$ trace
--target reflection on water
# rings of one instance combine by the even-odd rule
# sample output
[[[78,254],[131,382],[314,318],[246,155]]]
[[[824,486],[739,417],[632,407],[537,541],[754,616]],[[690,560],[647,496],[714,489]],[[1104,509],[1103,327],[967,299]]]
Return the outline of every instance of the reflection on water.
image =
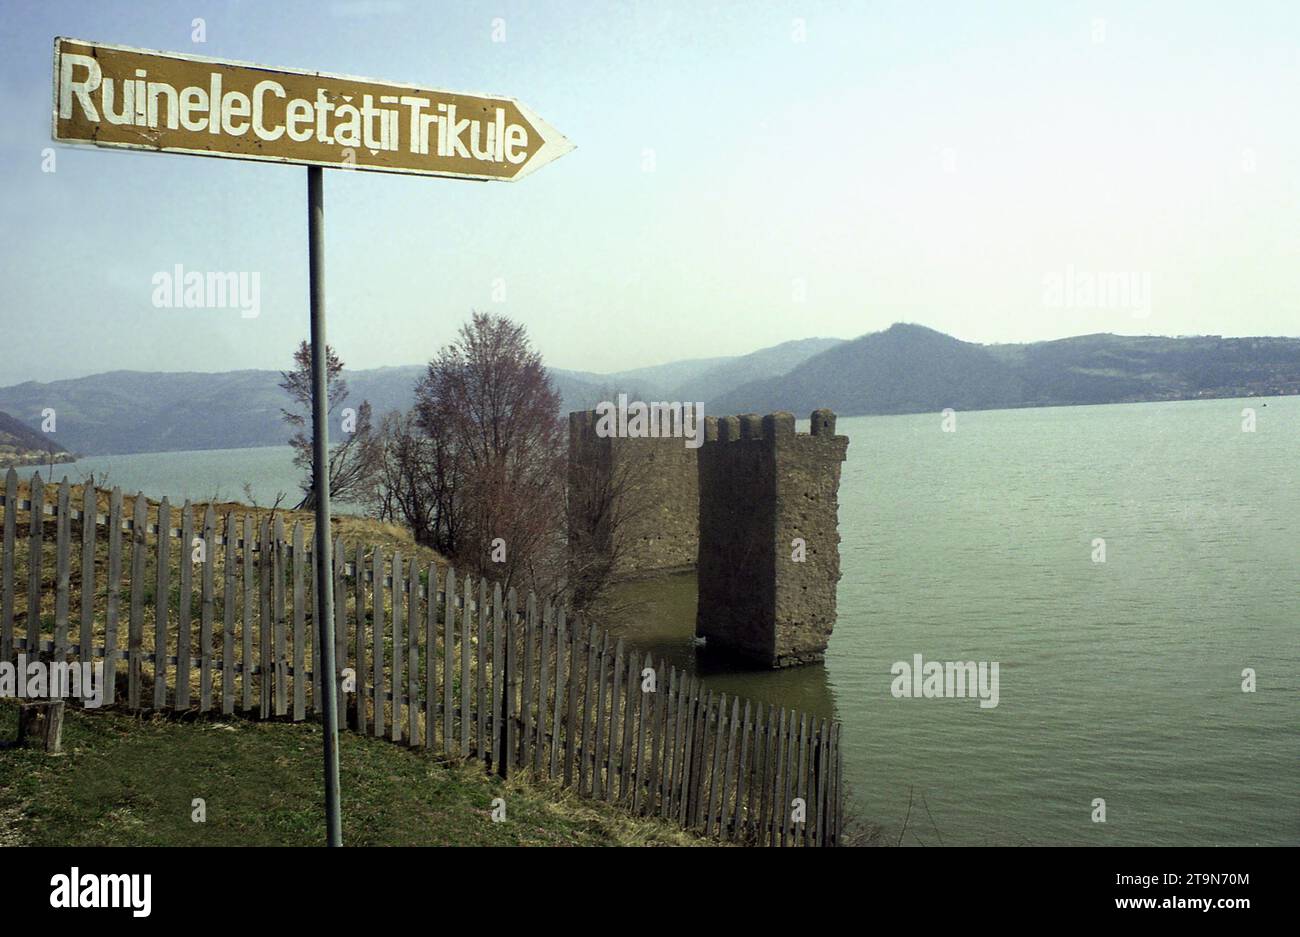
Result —
[[[654,659],[700,677],[707,688],[757,702],[795,709],[820,718],[836,718],[836,713],[825,666],[816,665],[778,670],[762,669],[738,670],[734,657],[723,658],[694,643],[697,592],[695,573],[688,572],[620,583],[612,588],[611,604],[618,607],[608,629],[612,638],[622,637],[637,650],[650,653]]]

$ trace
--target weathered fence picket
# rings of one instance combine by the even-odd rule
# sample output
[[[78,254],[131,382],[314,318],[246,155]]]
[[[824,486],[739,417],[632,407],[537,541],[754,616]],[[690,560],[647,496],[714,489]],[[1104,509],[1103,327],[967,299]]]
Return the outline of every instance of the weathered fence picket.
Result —
[[[453,700],[454,630],[456,611],[456,574],[454,568],[449,565],[445,582],[444,609],[443,672],[442,703],[443,725],[443,751],[448,754],[452,753],[453,724]]]
[[[368,732],[366,680],[367,668],[366,643],[366,558],[363,546],[358,545],[355,554],[355,625],[354,694],[355,730],[364,736]]]
[[[562,655],[563,640],[558,605],[548,600],[547,605],[550,610],[550,622],[544,633],[549,639],[545,657],[541,664],[547,674],[546,693],[539,693],[539,704],[543,711],[544,726],[541,735],[542,754],[539,760],[538,772],[556,780],[561,762],[560,754],[563,744],[562,721],[563,710],[562,687],[564,669]]]
[[[763,710],[763,704],[759,704],[756,714],[755,739],[755,768],[753,786],[753,793],[757,803],[756,823],[752,824],[752,833],[756,841],[762,843],[770,814],[770,806],[768,772],[771,766],[773,707],[769,703],[765,714]]]
[[[336,711],[345,725],[347,717],[346,701],[341,678],[342,674],[347,665],[348,642],[347,611],[347,597],[344,584],[345,555],[343,542],[340,536],[335,540],[332,552],[333,566],[333,585],[335,624],[335,672],[333,676],[336,689]],[[320,683],[324,674],[324,657],[313,654],[313,674],[318,700]],[[315,566],[312,562],[309,577],[313,599],[313,610],[318,599],[315,591],[317,587]],[[310,632],[316,642],[319,631],[319,625],[313,616]],[[316,712],[323,712],[324,704],[322,700],[314,705]],[[359,605],[356,612],[359,619],[360,611]],[[356,670],[360,670],[359,663]]]
[[[170,567],[170,508],[168,500],[165,496],[159,505],[156,541],[156,585],[154,597],[155,630],[154,645],[154,682],[153,705],[156,710],[165,709],[167,694],[167,659],[166,655],[170,589],[169,581]],[[182,682],[182,672],[178,668],[177,683]],[[188,680],[188,666],[183,673]]]
[[[507,751],[504,728],[507,715],[505,704],[505,656],[503,598],[500,583],[494,585],[493,594],[493,654],[492,658],[493,692],[492,765],[495,772],[504,777],[506,772]]]
[[[608,633],[602,636],[600,649],[597,653],[597,675],[595,684],[596,704],[593,782],[592,797],[605,798],[608,757],[609,710],[606,704],[609,669],[611,665],[610,642]]]
[[[503,693],[502,712],[505,725],[505,745],[503,766],[507,772],[517,765],[519,711],[518,706],[518,651],[517,592],[512,586],[507,592],[505,607],[506,611],[503,628],[505,638],[504,657],[506,663]]]
[[[259,718],[266,719],[270,717],[271,705],[272,637],[271,620],[271,597],[270,520],[264,516],[258,530],[257,561],[259,581],[258,597],[259,601],[259,612],[258,621],[260,644],[258,667],[259,707]]]
[[[6,509],[3,521],[3,553],[0,559],[0,643],[0,660],[8,661],[14,658],[14,578],[15,562],[18,477],[15,469],[11,467],[6,473],[5,496]]]
[[[108,532],[109,556],[108,575],[106,586],[105,680],[107,684],[104,703],[114,705],[117,698],[117,660],[122,552],[121,542],[123,507],[123,500],[120,487],[113,487],[110,497],[109,528]]]
[[[723,840],[742,837],[745,813],[749,747],[751,728],[751,702],[746,700],[739,726],[740,746],[737,758],[736,782],[734,792],[734,806],[729,827],[724,825]]]
[[[391,740],[396,743],[402,741],[403,713],[403,689],[401,676],[404,666],[404,619],[403,558],[399,550],[394,552],[391,565],[392,569],[391,586],[392,627],[392,664],[388,695],[391,699]]]
[[[292,666],[293,684],[293,721],[301,721],[305,718],[306,702],[305,659],[305,585],[304,581],[306,561],[302,523],[296,522],[293,528],[293,541],[291,554],[293,610],[293,662]]]
[[[204,515],[202,537],[203,543],[201,579],[200,658],[200,711],[207,713],[212,708],[212,650],[215,607],[214,572],[216,556],[215,516],[213,508],[209,503]],[[185,680],[189,679],[190,661],[185,663]],[[281,578],[280,604],[283,609],[283,583]]]
[[[471,670],[470,643],[473,632],[471,615],[473,591],[471,579],[466,576],[462,593],[463,614],[460,647],[460,681],[461,685],[460,704],[460,754],[462,758],[469,758],[471,751],[470,744],[472,719],[471,708]]]
[[[222,715],[232,715],[234,711],[234,699],[235,645],[234,638],[236,607],[236,556],[237,524],[233,513],[226,516],[225,550],[223,576],[222,674]],[[182,552],[181,563],[183,569],[187,564],[187,557]],[[184,666],[187,671],[189,664],[187,658]]]
[[[97,527],[97,494],[93,483],[87,482],[83,488],[83,502],[81,512],[82,551],[81,556],[81,583],[79,608],[80,628],[78,655],[81,660],[94,660],[93,636],[94,599],[96,595],[95,546]]]
[[[417,557],[412,557],[409,571],[407,613],[407,676],[406,701],[408,718],[407,735],[408,744],[414,747],[420,744],[419,722],[420,710],[419,703],[419,664],[420,660],[419,639],[421,628],[419,613],[419,595],[420,587],[419,564]],[[429,573],[432,582],[432,566]],[[400,674],[395,678],[401,680]]]
[[[710,731],[715,705],[713,690],[707,689],[697,726],[697,735],[692,796],[694,803],[690,824],[691,828],[699,829],[703,823],[703,815],[707,806],[708,788],[705,782],[708,771],[710,741],[713,735]]]
[[[645,763],[645,747],[647,739],[647,723],[653,700],[652,692],[657,693],[657,687],[649,690],[651,675],[655,673],[653,661],[647,652],[642,669],[637,676],[635,691],[637,707],[637,725],[634,743],[635,758],[632,773],[632,809],[635,814],[641,814],[643,793],[642,786],[649,772],[649,768]]]
[[[737,729],[740,716],[739,698],[733,698],[732,709],[727,724],[727,741],[723,763],[723,772],[721,780],[721,794],[718,820],[718,836],[727,840],[730,821],[728,806],[729,797],[733,792],[728,788],[735,766]],[[721,731],[718,738],[721,740]]]
[[[806,780],[808,731],[806,714],[795,713],[795,729],[796,745],[792,760],[794,772],[792,786],[792,799],[790,825],[790,839],[792,845],[803,845],[806,834],[807,814]]]
[[[437,719],[436,694],[437,602],[437,565],[430,563],[428,576],[427,618],[425,628],[426,655],[425,678],[425,747],[431,751],[436,748],[436,729]]]
[[[684,673],[679,673],[674,666],[670,672],[669,709],[665,727],[666,746],[661,787],[661,802],[659,816],[665,818],[675,815],[673,810],[675,803],[675,783],[682,710],[681,697]]]
[[[241,709],[246,714],[251,712],[253,704],[253,685],[252,680],[254,664],[253,642],[254,583],[253,551],[254,521],[250,515],[244,516],[242,552],[241,558],[243,594],[241,646]]]
[[[610,693],[608,739],[606,745],[607,760],[606,765],[606,782],[604,792],[604,800],[612,801],[616,793],[616,775],[619,769],[620,705],[623,688],[624,670],[624,640],[620,637],[617,642],[613,662],[613,685]]]
[[[595,786],[596,767],[594,748],[595,744],[593,723],[595,716],[591,700],[595,696],[596,662],[596,648],[597,628],[592,624],[587,639],[587,656],[585,674],[585,696],[586,704],[583,709],[583,718],[579,764],[579,794],[585,796],[590,796]]]
[[[566,612],[562,609],[560,613],[561,630],[568,644],[568,658],[566,678],[567,690],[567,717],[565,721],[565,736],[566,740],[563,773],[563,786],[568,787],[573,784],[575,760],[579,757],[580,740],[577,733],[579,724],[578,715],[579,669],[580,662],[579,649],[579,620],[575,619],[571,636],[566,629]],[[557,654],[564,656],[564,647],[557,647]]]
[[[183,504],[179,564],[179,590],[177,624],[177,647],[178,675],[174,697],[174,708],[178,711],[188,710],[190,703],[190,692],[189,679],[179,679],[181,673],[188,674],[191,657],[191,624],[193,598],[194,538],[193,507],[187,499]]]
[[[28,556],[29,570],[27,594],[27,634],[26,649],[29,655],[39,653],[40,646],[41,611],[40,607],[43,576],[44,485],[38,473],[33,476],[30,488],[29,541],[29,551]],[[141,570],[135,578],[143,596],[143,564]]]
[[[478,583],[478,597],[475,607],[474,619],[475,623],[473,658],[474,681],[471,696],[471,706],[473,710],[475,743],[473,748],[474,756],[485,763],[488,757],[489,743],[486,736],[487,726],[486,674],[484,669],[486,665],[486,620],[488,613],[487,603],[486,578],[480,577]],[[470,639],[469,628],[463,640],[468,643]]]
[[[142,493],[138,493],[134,499],[131,527],[132,535],[132,553],[130,611],[128,627],[128,703],[131,709],[140,709],[140,688],[144,598],[145,582],[147,503]],[[33,516],[38,516],[35,496],[33,502]]]
[[[662,727],[654,748],[656,760],[662,757],[657,769],[658,780],[657,787],[653,795],[655,799],[651,806],[651,815],[667,816],[668,794],[667,780],[670,775],[672,759],[673,731],[673,721],[675,709],[675,696],[677,680],[676,667],[672,665],[667,672],[668,681],[665,689],[661,689],[660,693],[663,703]]]
[[[283,547],[284,533],[282,516],[277,515],[275,519],[271,545],[273,588],[274,666],[274,710],[277,717],[284,716],[287,711],[287,674],[284,551]],[[204,641],[204,647],[209,646],[210,638]],[[207,711],[206,699],[202,709]]]
[[[385,736],[385,689],[384,678],[385,662],[384,643],[385,621],[385,589],[384,564],[382,550],[377,547],[373,550],[371,563],[372,579],[371,597],[372,601],[371,644],[373,708],[372,719],[373,735],[379,739]]]
[[[541,649],[538,664],[538,690],[533,769],[536,775],[541,775],[546,757],[548,704],[551,643],[551,631],[553,627],[553,606],[548,601],[543,607],[540,631]]]
[[[679,825],[688,826],[688,805],[690,801],[688,793],[691,776],[690,766],[692,750],[691,744],[697,698],[697,679],[691,676],[686,678],[686,686],[682,701],[683,709],[679,742],[678,775],[675,780],[676,790],[675,816]]]
[[[68,644],[71,524],[70,511],[70,486],[66,476],[60,484],[57,497],[56,522],[56,592],[54,630],[54,656],[57,661],[66,661],[68,657]]]
[[[518,763],[521,768],[530,765],[530,741],[533,731],[533,704],[532,696],[534,661],[534,650],[537,610],[535,596],[530,593],[526,602],[526,619],[521,632],[523,644],[523,661],[522,694],[520,698],[520,739]]]

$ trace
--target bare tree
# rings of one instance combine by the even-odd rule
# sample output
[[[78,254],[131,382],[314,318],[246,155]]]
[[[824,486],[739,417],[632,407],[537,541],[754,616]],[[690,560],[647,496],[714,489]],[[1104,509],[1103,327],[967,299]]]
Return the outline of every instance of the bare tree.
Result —
[[[506,318],[475,312],[454,342],[439,353],[416,388],[415,425],[441,446],[442,469],[453,478],[450,497],[438,510],[447,512],[457,560],[479,574],[547,591],[562,577],[564,472],[563,429],[559,417],[560,398],[539,356],[531,347],[524,327]]]
[[[328,478],[331,498],[361,503],[369,499],[382,458],[382,449],[371,425],[371,408],[366,400],[353,412],[344,412],[339,428],[344,439],[332,448],[329,455]],[[311,509],[315,507],[313,444],[310,431],[312,396],[311,345],[304,339],[294,354],[294,369],[281,373],[280,387],[291,396],[291,408],[281,410],[283,420],[296,430],[289,443],[295,450],[294,464],[306,473],[299,484],[303,494],[297,509]],[[347,399],[349,391],[346,380],[342,377],[343,363],[332,347],[326,346],[327,418],[332,424],[335,413]]]
[[[378,481],[372,500],[373,512],[379,519],[393,523],[403,523],[411,530],[417,542],[447,555],[455,555],[458,548],[459,520],[455,505],[460,474],[452,449],[445,439],[426,433],[417,423],[415,410],[403,414],[391,411],[381,422],[379,432],[382,450]]]

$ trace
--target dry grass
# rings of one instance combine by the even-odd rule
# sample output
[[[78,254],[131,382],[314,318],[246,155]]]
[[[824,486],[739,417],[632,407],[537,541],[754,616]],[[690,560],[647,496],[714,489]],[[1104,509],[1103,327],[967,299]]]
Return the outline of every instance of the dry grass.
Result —
[[[383,547],[388,554],[398,548],[408,557],[416,554],[423,562],[434,561],[445,566],[446,558],[429,548],[417,545],[410,529],[360,515],[332,512],[331,529],[333,539],[343,538],[345,543],[359,543]],[[218,528],[224,530],[224,520],[229,513],[241,518],[251,516],[259,527],[264,518],[282,518],[286,529],[286,536],[290,536],[294,524],[302,523],[306,542],[311,543],[315,529],[315,512],[253,505],[227,500],[215,501],[199,500],[191,503],[197,527],[201,527],[203,515],[209,505],[213,508]],[[110,507],[111,489],[96,489],[98,512],[107,516]],[[69,483],[70,504],[78,511],[83,504],[84,490],[82,485]],[[146,496],[148,523],[156,525],[160,501]],[[18,490],[20,499],[29,499],[31,477],[19,472]],[[123,519],[129,519],[132,515],[136,494],[123,491]],[[44,491],[45,503],[52,504],[58,499],[59,483],[47,484]],[[183,504],[170,503],[172,528],[179,528]],[[54,517],[46,516],[47,535],[53,538]],[[100,538],[106,540],[106,536],[101,527]]]
[[[91,589],[84,589],[81,559],[82,522],[73,520],[69,530],[68,641],[79,645],[82,601],[90,601],[92,614],[92,645],[105,646],[108,604],[108,529],[100,525],[95,536],[95,580]],[[389,560],[400,549],[407,570],[413,556],[420,567],[420,583],[427,586],[430,564],[444,570],[447,561],[435,551],[416,545],[408,530],[369,518],[344,515],[331,519],[336,544],[341,537],[347,562],[354,561],[359,546],[368,554],[377,546]],[[191,551],[172,535],[167,555],[168,577],[166,644],[169,656],[177,654],[184,602],[181,586],[182,562],[191,566],[192,584],[188,604],[191,657],[201,657],[202,565],[189,563]],[[154,654],[157,617],[158,536],[148,533],[144,542],[145,566],[140,588],[142,647],[148,661],[142,669],[142,700],[152,699]],[[252,517],[257,532],[266,519],[273,534],[276,519],[283,523],[285,541],[292,542],[294,524],[302,524],[304,544],[311,545],[315,520],[312,512],[256,507],[233,501],[211,502],[217,535],[225,535],[227,515],[236,516],[238,537],[244,537],[244,517]],[[15,546],[13,562],[13,628],[16,639],[29,634],[30,512],[23,510],[15,515]],[[54,639],[57,596],[57,520],[46,514],[43,525],[39,595],[40,635],[45,642]],[[123,531],[116,645],[120,653],[129,647],[133,533]],[[210,656],[215,661],[223,657],[226,555],[225,546],[217,546],[211,559],[213,579],[213,623]],[[233,632],[236,660],[242,660],[244,621],[243,550],[236,549]],[[309,565],[303,569],[304,603],[304,661],[308,670],[314,669],[313,574]],[[294,595],[292,558],[283,560],[285,633],[292,649]],[[262,571],[254,568],[253,659],[260,660],[262,618],[256,600]],[[357,619],[356,594],[349,584],[336,599],[354,628]],[[389,626],[384,638],[385,661],[392,661],[391,630],[392,598],[389,590],[383,604]],[[191,504],[196,536],[200,536],[209,501]],[[160,501],[145,497],[147,524],[158,525]],[[69,484],[69,505],[76,511],[83,505],[83,486]],[[170,505],[169,527],[178,531],[182,525],[182,505]],[[98,513],[108,516],[111,492],[96,490]],[[200,675],[196,668],[189,673],[192,701],[198,702]],[[213,668],[213,699],[222,699],[221,670]],[[59,484],[45,486],[45,504],[58,503]],[[135,496],[123,496],[122,519],[132,518]],[[30,499],[30,481],[19,479],[18,498]],[[236,698],[242,699],[241,678],[236,674]],[[369,588],[363,611],[369,611],[373,596]],[[119,678],[125,674],[125,665],[119,657]]]

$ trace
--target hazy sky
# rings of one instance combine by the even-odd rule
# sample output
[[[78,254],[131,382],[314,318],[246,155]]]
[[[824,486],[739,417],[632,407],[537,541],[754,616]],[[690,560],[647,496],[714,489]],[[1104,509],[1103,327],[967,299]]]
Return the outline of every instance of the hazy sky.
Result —
[[[58,146],[50,141],[52,40],[60,36],[518,97],[577,144],[577,150],[514,185],[326,171],[329,338],[352,368],[425,361],[476,307],[522,320],[550,365],[604,371],[749,350],[808,335],[852,337],[906,319],[977,342],[1028,341],[1090,332],[1300,334],[1300,3],[1278,2],[869,2],[629,3],[322,0],[318,2],[0,2],[0,245],[5,287],[0,309],[0,384],[62,378],[111,369],[212,370],[283,367],[308,326],[304,167]],[[154,308],[152,276],[179,263],[187,270],[259,272],[262,312]],[[1070,285],[1117,273],[1149,286],[1149,300],[1100,309]],[[205,19],[206,43],[192,42],[193,18]],[[56,171],[41,171],[52,146]]]

